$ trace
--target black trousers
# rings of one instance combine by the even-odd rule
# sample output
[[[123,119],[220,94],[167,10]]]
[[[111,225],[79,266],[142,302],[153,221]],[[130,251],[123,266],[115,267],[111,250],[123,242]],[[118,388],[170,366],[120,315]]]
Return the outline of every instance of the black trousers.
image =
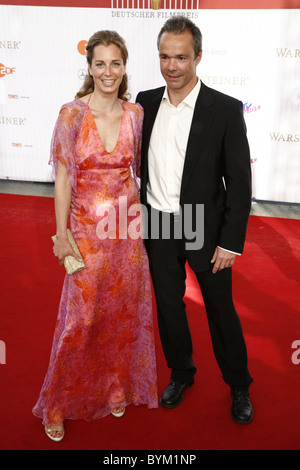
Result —
[[[149,263],[156,300],[159,331],[162,345],[168,367],[172,369],[171,378],[184,382],[193,376],[197,370],[193,360],[193,346],[183,297],[186,289],[186,264],[187,260],[184,239],[163,239],[159,237],[158,239],[148,239],[145,243],[149,259]],[[232,293],[232,273],[231,268],[227,268],[214,274],[210,271],[195,272],[203,297],[215,356],[225,382],[231,386],[247,388],[253,380],[250,375],[247,366],[247,351],[240,321],[233,302]]]

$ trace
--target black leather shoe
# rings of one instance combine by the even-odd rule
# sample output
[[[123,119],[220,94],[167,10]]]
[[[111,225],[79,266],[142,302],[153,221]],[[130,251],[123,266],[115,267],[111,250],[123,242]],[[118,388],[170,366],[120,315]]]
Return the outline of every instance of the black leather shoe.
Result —
[[[243,390],[231,388],[232,401],[231,414],[234,421],[241,424],[247,424],[251,422],[253,418],[254,411],[250,400],[248,390]]]
[[[182,402],[184,398],[183,391],[186,389],[191,387],[194,383],[194,377],[188,381],[183,383],[173,380],[172,379],[170,383],[163,393],[160,402],[161,406],[168,408],[173,408],[177,406]]]

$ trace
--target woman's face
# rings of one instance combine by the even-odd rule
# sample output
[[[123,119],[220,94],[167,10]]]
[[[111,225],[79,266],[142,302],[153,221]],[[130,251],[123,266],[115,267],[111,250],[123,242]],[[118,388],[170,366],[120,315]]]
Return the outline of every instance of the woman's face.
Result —
[[[108,94],[118,93],[119,88],[126,70],[126,66],[124,65],[121,53],[120,48],[113,43],[108,46],[99,45],[94,47],[92,62],[89,66],[89,72],[94,81],[95,89],[101,93]]]

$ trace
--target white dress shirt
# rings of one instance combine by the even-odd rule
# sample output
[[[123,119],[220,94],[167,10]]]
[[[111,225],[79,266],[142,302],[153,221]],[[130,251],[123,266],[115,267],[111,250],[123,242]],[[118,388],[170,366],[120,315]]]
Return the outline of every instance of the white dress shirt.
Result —
[[[171,104],[169,98],[166,86],[153,128],[149,144],[148,161],[149,180],[147,186],[147,202],[155,209],[160,211],[178,214],[180,211],[180,195],[182,176],[186,152],[187,144],[197,98],[200,91],[201,82],[198,78],[196,85],[192,90],[177,107]]]
[[[179,213],[179,203],[182,175],[185,158],[187,144],[196,101],[200,90],[201,83],[198,79],[197,84],[185,99],[176,107],[170,103],[168,92],[166,87],[156,118],[152,132],[149,147],[148,158],[149,180],[147,187],[147,202],[154,208],[160,211],[166,212]]]

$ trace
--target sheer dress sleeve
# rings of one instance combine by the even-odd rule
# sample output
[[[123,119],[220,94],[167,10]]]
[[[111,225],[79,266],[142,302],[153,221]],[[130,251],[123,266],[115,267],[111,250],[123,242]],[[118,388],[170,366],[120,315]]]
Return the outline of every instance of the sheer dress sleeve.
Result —
[[[142,133],[144,114],[144,110],[140,104],[136,103],[134,106],[134,123],[133,127],[134,131],[134,160],[132,166],[133,176],[137,183],[138,187],[140,187],[140,178],[141,156]]]
[[[51,142],[49,164],[52,165],[52,178],[54,182],[56,178],[58,162],[59,161],[66,167],[68,176],[72,187],[72,193],[75,193],[77,188],[77,177],[75,155],[75,148],[76,138],[82,118],[82,109],[73,102],[62,106],[59,113],[54,129]]]

